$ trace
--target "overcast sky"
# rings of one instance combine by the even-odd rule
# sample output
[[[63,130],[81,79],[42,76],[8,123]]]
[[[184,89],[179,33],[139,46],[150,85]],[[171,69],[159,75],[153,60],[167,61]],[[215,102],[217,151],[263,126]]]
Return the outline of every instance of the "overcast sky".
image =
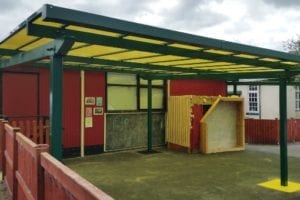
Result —
[[[300,34],[300,0],[0,0],[0,41],[11,31],[15,28],[30,15],[41,7],[44,3],[86,11],[98,14],[160,27],[186,32],[198,35],[221,39],[283,51],[283,41],[293,38]]]

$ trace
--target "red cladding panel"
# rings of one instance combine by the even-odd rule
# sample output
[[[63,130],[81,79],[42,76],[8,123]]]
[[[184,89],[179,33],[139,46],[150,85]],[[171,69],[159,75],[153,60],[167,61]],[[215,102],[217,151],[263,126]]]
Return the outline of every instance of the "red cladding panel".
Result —
[[[104,73],[94,72],[85,72],[85,96],[88,97],[102,97],[103,109],[105,108],[105,75]],[[91,128],[86,128],[85,131],[85,145],[100,145],[104,144],[104,115],[93,115],[93,127]],[[90,107],[94,108],[96,106],[94,105],[92,106],[84,106],[86,107]]]
[[[222,81],[202,80],[171,80],[170,83],[170,95],[172,96],[187,95],[199,95],[216,96],[220,95],[225,96],[227,95],[226,88],[226,82]]]
[[[80,97],[81,99],[80,90],[80,72],[78,71],[66,71],[64,72],[63,81],[63,147],[66,148],[75,147],[79,147],[80,145],[80,104]]]
[[[49,95],[50,89],[50,85],[49,70],[47,69],[40,69],[40,88],[40,115],[47,116],[49,116],[49,99],[50,99]]]
[[[3,114],[8,115],[6,116],[17,115],[27,116],[30,115],[37,115],[37,109],[38,91],[37,93],[38,87],[37,88],[38,74],[30,74],[4,73],[3,76]]]

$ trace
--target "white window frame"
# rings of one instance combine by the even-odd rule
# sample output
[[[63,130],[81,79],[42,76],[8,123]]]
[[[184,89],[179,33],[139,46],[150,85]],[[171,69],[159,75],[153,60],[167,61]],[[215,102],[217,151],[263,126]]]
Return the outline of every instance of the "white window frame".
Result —
[[[251,114],[259,114],[260,110],[260,103],[259,98],[260,100],[259,93],[259,86],[255,85],[250,85],[248,89],[248,113]]]
[[[147,93],[148,81],[141,78],[137,75],[128,74],[124,74],[109,72],[106,76],[107,106],[107,112],[122,112],[126,111],[133,112],[144,112],[147,108],[147,102],[148,98]],[[166,91],[165,93],[166,82],[162,80],[152,80],[152,109],[159,111],[164,111],[166,106],[165,105],[165,99]]]

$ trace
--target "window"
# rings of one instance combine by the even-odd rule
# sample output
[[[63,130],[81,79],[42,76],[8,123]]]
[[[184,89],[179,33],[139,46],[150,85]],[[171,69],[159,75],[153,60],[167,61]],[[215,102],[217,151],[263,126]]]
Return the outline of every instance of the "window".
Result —
[[[259,111],[259,99],[258,86],[249,86],[248,97],[248,105],[249,113],[258,113]]]
[[[142,79],[136,75],[125,74],[111,73],[107,73],[107,111],[138,111],[142,110],[147,109],[148,98],[147,95],[148,91],[147,90],[148,81]],[[165,108],[164,100],[165,96],[165,82],[161,80],[152,80],[152,108],[155,109],[161,110]]]
[[[296,112],[300,112],[300,86],[296,86],[295,89],[295,110]]]
[[[137,110],[137,100],[136,102],[137,94],[137,84],[136,77],[135,75],[121,74],[111,73],[107,73],[107,108],[109,111],[112,110]]]

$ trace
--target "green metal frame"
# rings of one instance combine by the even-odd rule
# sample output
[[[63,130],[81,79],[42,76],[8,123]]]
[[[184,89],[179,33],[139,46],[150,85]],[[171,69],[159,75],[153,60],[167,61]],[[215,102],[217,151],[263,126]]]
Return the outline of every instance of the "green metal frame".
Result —
[[[11,59],[4,60],[0,62],[0,68],[4,68],[19,65],[24,63],[31,62],[37,60],[54,55],[55,54],[60,54],[66,50],[66,49],[70,49],[74,42],[73,40],[69,39],[56,39],[56,40],[40,47],[27,52],[20,52],[10,58]]]
[[[274,79],[269,79],[271,80],[255,81],[245,81],[239,82],[227,81],[227,85],[244,85],[248,86],[249,85],[266,85],[275,86],[273,85],[278,86],[280,84],[280,80]],[[293,81],[287,81],[287,83],[285,84],[292,86],[299,86],[300,84],[300,82],[299,81],[295,81],[291,80]]]
[[[62,58],[69,50],[72,46],[75,40],[69,39],[56,39],[54,41],[33,50],[26,52],[20,52],[16,55],[12,56],[11,58],[0,63],[0,68],[4,68],[19,65],[25,63],[32,62],[43,58],[50,57],[51,61],[50,66],[50,81],[51,79],[50,88],[50,131],[51,151],[53,156],[60,160],[62,159],[62,112],[61,114],[62,106],[62,80],[63,62]]]
[[[52,38],[62,37],[66,35],[76,38],[76,41],[86,43],[115,47],[120,48],[124,48],[130,50],[135,50],[144,51],[162,54],[190,57],[191,58],[197,58],[201,57],[210,60],[222,62],[231,62],[239,64],[254,65],[273,68],[274,69],[293,69],[293,66],[287,64],[279,63],[272,63],[260,60],[230,56],[223,56],[203,51],[198,51],[185,49],[162,45],[146,43],[135,41],[126,40],[121,38],[117,38],[101,35],[70,30],[44,26],[32,24],[28,24],[28,34],[34,36]]]
[[[64,61],[80,62],[90,64],[110,65],[111,66],[120,66],[127,67],[135,69],[155,70],[164,70],[167,72],[165,73],[177,71],[175,72],[189,73],[193,73],[197,74],[201,72],[205,74],[211,74],[212,72],[208,70],[198,70],[186,68],[178,67],[173,67],[161,66],[150,64],[137,63],[120,61],[116,61],[103,59],[95,58],[90,58],[75,56],[65,56]]]
[[[286,79],[280,79],[279,86],[279,92],[280,112],[280,165],[281,185],[283,186],[287,186],[288,184],[288,161],[287,142],[287,86]]]
[[[31,16],[19,26],[18,29],[0,43],[1,44],[7,40],[19,31],[26,27],[29,35],[37,36],[39,38],[48,37],[56,40],[40,47],[27,52],[22,52],[18,50],[0,49],[0,55],[8,55],[12,58],[0,61],[0,69],[31,62],[47,57],[51,58],[50,68],[51,80],[50,108],[51,116],[51,141],[52,153],[56,158],[61,159],[61,136],[62,118],[61,114],[62,102],[62,79],[63,61],[76,61],[84,64],[65,66],[65,68],[90,70],[99,71],[111,71],[129,73],[135,73],[148,80],[148,151],[152,151],[152,86],[151,81],[157,79],[169,80],[172,79],[213,79],[233,81],[234,85],[245,84],[237,81],[239,79],[275,78],[280,80],[272,80],[264,84],[279,84],[280,90],[280,126],[281,180],[282,185],[287,185],[288,175],[287,163],[286,100],[286,90],[287,80],[300,73],[300,65],[288,65],[283,61],[296,62],[300,62],[299,56],[272,50],[203,37],[125,21],[79,11],[62,8],[51,5],[44,5],[42,8]],[[79,56],[65,56],[72,46],[74,41],[106,46],[158,53],[165,55],[171,55],[212,60],[214,62],[228,62],[236,64],[240,64],[267,67],[271,69],[279,69],[282,71],[262,72],[237,72],[233,73],[218,71],[193,69],[188,67],[168,66],[161,66],[156,63],[149,64],[144,64],[122,61],[114,61],[102,59],[78,57]],[[116,38],[77,31],[69,30],[64,28],[69,25],[74,25],[116,32],[124,36],[128,35],[145,37],[146,38],[166,41],[168,44],[164,45],[150,44],[137,41],[126,40],[122,37]],[[44,20],[64,24],[63,27],[57,28],[34,24],[31,23],[40,16]],[[172,43],[177,43],[202,47],[205,49],[197,51],[167,46]],[[253,59],[233,56],[240,53],[258,56],[261,58],[273,58],[282,60],[277,62],[270,62],[259,59]],[[213,49],[233,52],[233,55],[218,55],[204,50]],[[108,69],[108,65],[119,66],[129,67],[125,69]],[[106,65],[97,67],[87,66],[90,64],[95,64]],[[154,72],[151,70],[163,70],[159,72]],[[60,38],[74,38],[72,39],[58,39]],[[36,67],[41,64],[35,63]],[[133,71],[140,69],[144,71]]]
[[[62,85],[63,67],[62,56],[57,54],[51,57],[50,78],[50,83],[51,81],[50,88],[50,128],[51,154],[60,161],[62,158]]]
[[[221,73],[216,73],[191,75],[171,75],[159,74],[152,76],[148,76],[148,78],[157,79],[170,80],[191,79],[205,79],[220,80],[224,80],[233,81],[239,79],[249,79],[270,78],[290,78],[299,74],[299,72],[259,72],[239,73],[223,73],[219,72]],[[147,75],[144,76],[147,77]]]
[[[150,78],[148,81],[148,87],[147,85],[148,91],[147,89],[148,93],[147,95],[148,99],[148,103],[147,116],[148,122],[147,120],[148,126],[148,140],[147,149],[148,153],[152,152],[152,81]]]
[[[51,5],[44,5],[40,11],[43,19],[47,21],[52,21],[67,24],[71,24],[81,26],[86,26],[92,28],[99,28],[110,31],[115,31],[126,34],[131,34],[169,41],[173,41],[199,46],[205,46],[211,48],[240,52],[258,55],[268,57],[272,57],[289,60],[297,62],[300,62],[300,57],[295,55],[284,53],[277,51],[246,45],[220,40],[179,32],[136,23],[126,21],[107,17],[103,16],[69,9],[58,7]]]

